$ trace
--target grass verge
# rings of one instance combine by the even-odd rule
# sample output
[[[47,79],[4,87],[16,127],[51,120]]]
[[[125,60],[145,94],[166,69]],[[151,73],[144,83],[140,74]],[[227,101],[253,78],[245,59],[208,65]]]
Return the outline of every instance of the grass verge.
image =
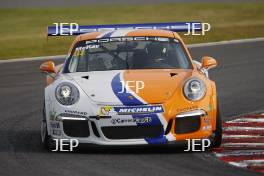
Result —
[[[49,38],[48,43],[45,37],[45,33],[46,27],[54,22],[76,22],[81,25],[96,24],[131,23],[156,22],[196,21],[209,22],[212,26],[212,30],[204,36],[182,36],[187,44],[245,38],[264,37],[264,3],[246,4],[248,3],[236,4],[180,4],[139,5],[115,5],[111,6],[107,5],[93,6],[74,8],[18,9],[0,9],[0,59],[18,58],[51,55],[55,55],[66,54],[69,47],[74,37],[59,37]]]

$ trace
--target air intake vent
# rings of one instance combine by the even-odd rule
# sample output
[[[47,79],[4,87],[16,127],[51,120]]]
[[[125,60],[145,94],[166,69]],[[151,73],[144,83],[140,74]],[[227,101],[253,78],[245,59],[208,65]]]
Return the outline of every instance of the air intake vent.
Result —
[[[67,136],[74,137],[89,137],[90,135],[89,127],[88,124],[88,120],[63,120],[63,128],[64,132]]]
[[[162,126],[158,125],[160,126],[125,126],[103,127],[101,128],[104,135],[109,139],[134,139],[149,138],[153,138],[161,136],[164,132],[163,130],[163,126]]]
[[[187,117],[176,118],[175,121],[175,133],[178,134],[191,133],[199,130],[200,128],[200,121],[201,117],[199,116],[189,116]]]

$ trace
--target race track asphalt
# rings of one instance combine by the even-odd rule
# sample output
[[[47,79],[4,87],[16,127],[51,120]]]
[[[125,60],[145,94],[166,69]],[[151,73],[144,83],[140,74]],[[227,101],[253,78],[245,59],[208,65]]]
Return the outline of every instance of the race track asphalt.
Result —
[[[261,175],[252,172],[227,165],[213,157],[209,152],[203,153],[186,153],[174,147],[170,148],[144,148],[132,149],[128,148],[102,149],[88,149],[73,153],[60,153],[48,152],[42,148],[39,134],[41,113],[42,112],[44,81],[44,75],[39,72],[38,67],[42,61],[30,61],[26,62],[0,63],[0,108],[1,112],[0,117],[0,176],[45,176],[49,175],[56,176],[95,176],[99,175],[106,176],[110,175],[119,176],[135,176],[149,175],[153,176],[157,175],[168,176],[174,175],[189,176],[221,176],[225,175],[232,176],[244,176]],[[254,111],[264,109],[264,41],[254,42],[201,47],[191,49],[193,56],[198,60],[204,55],[209,55],[215,57],[219,63],[219,67],[211,71],[211,78],[216,80],[218,90],[221,109],[224,116],[224,120],[228,120],[231,116]]]

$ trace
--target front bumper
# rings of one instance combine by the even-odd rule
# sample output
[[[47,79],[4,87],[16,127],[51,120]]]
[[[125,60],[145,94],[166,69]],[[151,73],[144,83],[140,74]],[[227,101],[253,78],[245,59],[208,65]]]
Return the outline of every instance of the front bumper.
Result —
[[[185,141],[187,139],[202,139],[209,138],[212,134],[212,121],[206,111],[202,110],[194,110],[178,114],[174,117],[168,120],[165,127],[157,125],[152,126],[148,125],[107,125],[114,117],[98,118],[94,116],[79,116],[68,114],[60,114],[52,121],[50,123],[49,133],[53,139],[77,139],[81,143],[86,144],[107,145],[111,146],[122,145],[134,145],[157,144],[171,144]],[[123,115],[117,118],[122,119]]]

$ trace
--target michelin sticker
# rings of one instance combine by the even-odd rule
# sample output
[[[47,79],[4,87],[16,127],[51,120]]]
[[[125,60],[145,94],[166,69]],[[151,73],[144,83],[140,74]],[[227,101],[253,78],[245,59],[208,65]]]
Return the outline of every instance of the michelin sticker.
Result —
[[[117,107],[107,106],[101,107],[99,111],[99,115],[103,116],[104,115],[118,115],[141,114],[156,113],[160,113],[164,112],[162,105],[154,105],[152,106],[123,106]]]

